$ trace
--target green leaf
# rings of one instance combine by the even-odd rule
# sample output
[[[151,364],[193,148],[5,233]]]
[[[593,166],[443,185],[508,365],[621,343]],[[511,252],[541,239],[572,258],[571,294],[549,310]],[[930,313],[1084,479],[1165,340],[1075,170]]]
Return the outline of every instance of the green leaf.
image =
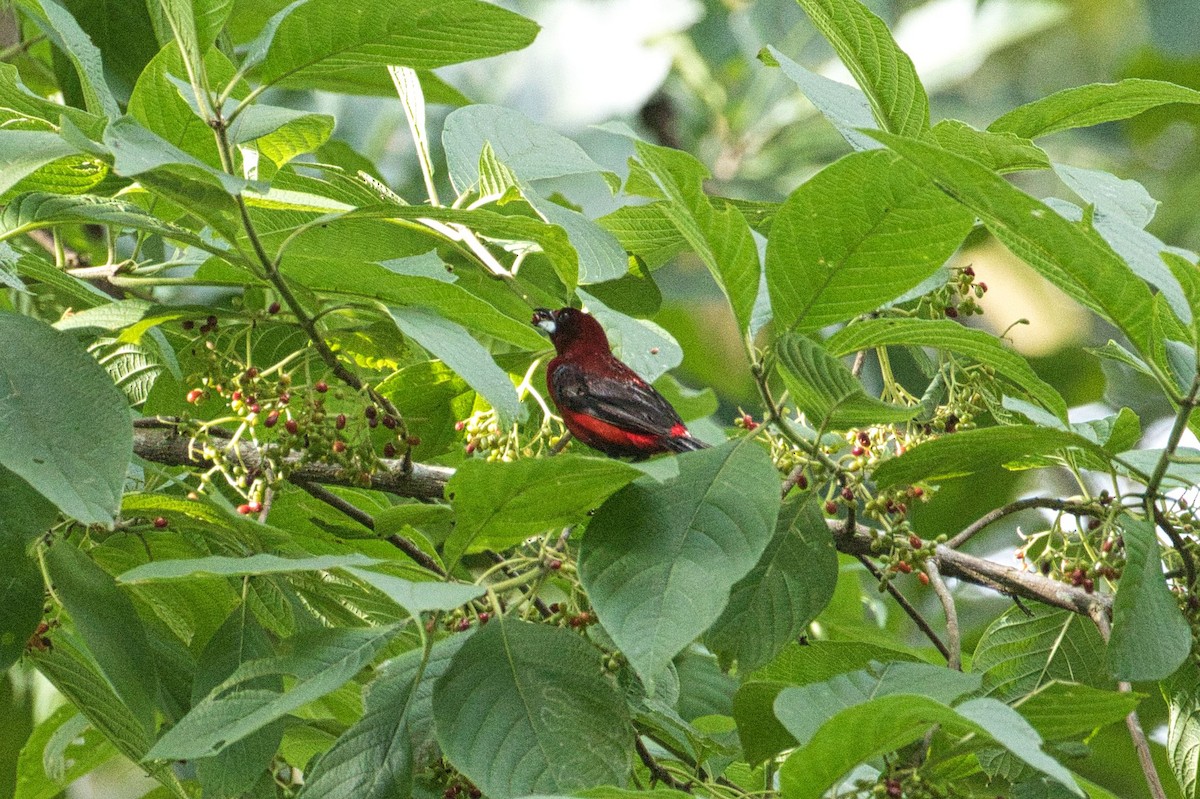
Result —
[[[646,184],[638,189],[666,199],[661,205],[662,211],[709,270],[729,300],[740,331],[747,330],[759,288],[761,271],[757,247],[745,218],[727,201],[709,198],[703,191],[703,181],[709,177],[706,167],[693,156],[679,150],[653,145],[634,139],[635,149],[642,168],[641,179]]]
[[[61,541],[49,548],[45,556],[46,566],[56,594],[68,612],[74,627],[83,639],[105,677],[147,733],[153,733],[158,691],[157,673],[145,630],[130,599],[118,589],[112,577],[78,549],[74,544]]]
[[[345,570],[382,592],[413,616],[429,611],[449,611],[484,595],[485,586],[428,581],[413,581],[370,570],[351,567]]]
[[[59,708],[36,727],[21,749],[16,768],[16,788],[15,799],[56,799],[69,784],[115,757],[118,751],[74,706],[66,705]]]
[[[627,273],[629,266],[627,256],[619,241],[610,233],[596,222],[579,212],[538,196],[530,190],[522,193],[527,201],[547,223],[557,226],[566,231],[569,240],[578,254],[579,269],[577,278],[567,275],[561,276],[568,285],[575,283],[591,284],[618,279]]]
[[[649,270],[658,269],[687,248],[687,242],[665,212],[665,203],[659,202],[641,206],[625,205],[596,221],[613,234],[624,249],[641,259]]]
[[[788,329],[815,330],[874,309],[908,291],[935,273],[960,245],[973,224],[972,214],[939,191],[926,177],[884,150],[854,153],[830,165],[795,190],[775,215],[767,248],[766,277],[776,323]]]
[[[1041,686],[1019,702],[1016,708],[1045,740],[1058,740],[1087,735],[1097,728],[1121,721],[1137,707],[1142,697],[1131,692],[1121,692],[1054,680]]]
[[[1123,516],[1121,523],[1126,555],[1126,561],[1113,602],[1113,625],[1107,653],[1110,671],[1116,679],[1132,682],[1163,679],[1173,674],[1189,655],[1192,643],[1191,627],[1179,609],[1175,596],[1166,585],[1155,525],[1148,521]]]
[[[5,671],[21,657],[27,641],[34,632],[43,614],[43,581],[37,562],[28,555],[24,535],[11,535],[9,530],[5,529],[0,532],[0,562],[7,564],[0,576],[0,606],[6,609],[0,620],[0,670]],[[10,504],[14,498],[8,491],[0,489],[0,498],[6,508],[15,506]]]
[[[102,116],[69,106],[63,105],[30,93],[22,83],[17,67],[8,63],[0,63],[0,120],[16,120],[26,124],[31,120],[40,120],[48,124],[43,127],[51,128],[59,126],[72,124],[90,137],[99,138],[107,120]]]
[[[366,629],[332,629],[320,630],[289,639],[291,654],[250,661],[239,666],[234,673],[199,702],[173,727],[164,734],[146,755],[146,759],[189,759],[211,756],[289,713],[336,690],[352,678],[378,654],[402,628],[396,625]],[[296,678],[287,692],[260,689],[230,690],[244,683],[261,678],[286,675]]]
[[[973,669],[982,674],[987,694],[1003,701],[1012,701],[1031,694],[1043,686],[1056,680],[1103,687],[1109,684],[1104,666],[1104,642],[1091,620],[1078,614],[1036,605],[1025,612],[1013,607],[991,624],[980,639],[972,659]]]
[[[961,735],[972,733],[999,743],[1028,765],[1050,776],[1079,796],[1083,796],[1068,771],[1041,750],[1039,736],[1015,711],[998,701],[986,698],[970,700],[953,709],[927,696],[901,694],[881,697],[847,707],[822,723],[809,742],[794,751],[780,769],[781,795],[787,799],[817,799],[844,774],[857,764],[900,748],[919,739],[935,724],[940,724],[945,732]]]
[[[732,587],[728,606],[706,634],[704,643],[717,654],[726,670],[735,660],[740,672],[747,672],[770,662],[786,644],[797,639],[832,597],[838,574],[837,556],[831,533],[811,493],[784,504],[777,521],[775,533],[755,567]]]
[[[391,307],[389,311],[398,328],[457,373],[497,411],[501,425],[507,428],[524,413],[515,388],[507,372],[497,366],[490,353],[470,335],[464,327],[434,312],[418,307]]]
[[[918,137],[929,134],[929,108],[927,96],[910,58],[898,47],[883,21],[873,14],[858,0],[797,0],[816,27],[830,43],[866,95],[876,119],[882,129],[901,135]]]
[[[409,718],[414,699],[413,675],[380,674],[372,683],[363,715],[342,734],[305,774],[305,784],[298,795],[299,799],[314,797],[321,799],[391,799],[395,796],[411,796],[414,765],[414,755],[409,729]]]
[[[153,216],[135,205],[119,200],[85,195],[77,196],[65,196],[42,192],[34,192],[13,197],[0,212],[0,239],[8,239],[33,229],[69,224],[106,224],[158,234],[168,239],[221,254],[226,253],[191,231]]]
[[[1190,662],[1168,679],[1161,683],[1161,690],[1168,707],[1167,756],[1184,797],[1192,799],[1200,794],[1200,681],[1194,663]]]
[[[961,354],[994,368],[999,375],[1006,377],[1062,420],[1066,421],[1066,403],[1056,389],[1041,379],[1021,356],[1005,348],[997,338],[983,331],[971,329],[950,320],[894,319],[875,319],[854,323],[837,332],[825,342],[825,348],[832,356],[839,357],[874,347],[890,345],[924,346]]]
[[[498,619],[475,633],[458,652],[434,687],[433,706],[438,740],[448,760],[492,799],[508,799],[533,793],[568,793],[604,784],[624,785],[630,776],[634,731],[624,701],[613,683],[603,675],[600,651],[565,628]]]
[[[1154,351],[1150,317],[1152,297],[1148,288],[1100,239],[1015,187],[980,164],[925,143],[881,133],[872,134],[926,173],[940,188],[976,214],[1011,251],[1076,300],[1110,320],[1129,337],[1143,357]]]
[[[1008,132],[980,131],[958,120],[946,119],[933,126],[934,139],[945,149],[980,162],[996,172],[1003,173],[1050,168],[1051,164],[1045,152],[1029,140]]]
[[[101,52],[67,9],[52,0],[21,0],[20,7],[46,35],[54,45],[68,57],[78,75],[87,111],[115,120],[120,114],[118,103],[106,81]]]
[[[661,484],[648,477],[640,478],[611,496],[596,512],[583,539],[579,564],[580,578],[606,630],[648,687],[665,670],[673,657],[721,616],[733,585],[753,568],[773,536],[779,508],[778,475],[763,449],[745,442],[730,442],[721,446],[677,457],[679,475]]]
[[[518,111],[497,105],[476,104],[457,109],[447,116],[443,127],[442,140],[452,184],[460,194],[473,187],[478,188],[480,156],[485,144],[489,144],[497,160],[512,171],[523,182],[564,176],[606,172],[578,144],[545,125],[534,121]]]
[[[510,463],[466,460],[447,485],[446,494],[454,504],[455,526],[445,546],[446,561],[453,563],[463,554],[490,548],[498,550],[506,549],[533,535],[581,521],[614,492],[641,476],[641,470],[617,460],[568,454],[548,458],[525,458]]]
[[[255,623],[245,604],[240,604],[227,618],[211,637],[197,661],[195,678],[191,687],[190,702],[199,702],[213,689],[222,683],[244,663],[273,655],[272,645],[265,631]],[[284,734],[284,723],[277,721],[232,744],[215,756],[197,760],[197,775],[206,795],[212,794],[221,797],[239,797],[248,792],[267,770]],[[240,687],[279,691],[283,686],[281,678],[266,677]]]
[[[219,187],[229,194],[237,194],[249,185],[247,181],[233,176],[205,163],[140,125],[133,117],[123,116],[109,124],[104,133],[104,143],[114,154],[114,171],[125,177],[135,177],[167,167],[184,177],[195,178]]]
[[[0,379],[7,387],[0,401],[0,464],[14,472],[64,512],[83,523],[111,525],[119,506],[127,466],[132,455],[132,427],[125,399],[98,364],[70,336],[32,318],[0,312]]]
[[[117,581],[126,584],[135,584],[153,581],[184,578],[199,574],[210,574],[224,576],[251,576],[308,571],[318,571],[355,566],[369,566],[385,562],[356,553],[344,555],[331,555],[303,558],[287,558],[269,554],[257,554],[245,557],[210,556],[193,559],[160,560],[144,564],[125,572],[117,577]]]
[[[150,735],[143,722],[134,712],[147,714],[154,710],[152,706],[134,708],[115,693],[111,684],[98,670],[94,661],[83,653],[81,643],[65,629],[58,629],[54,634],[52,650],[35,654],[32,659],[40,672],[124,755],[135,762],[141,759],[149,745]]]
[[[446,0],[433,4],[420,0],[311,0],[302,4],[293,4],[277,25],[264,60],[256,75],[263,84],[281,83],[292,88],[324,88],[327,75],[336,80],[338,73],[375,65],[382,74],[389,65],[426,69],[497,55],[527,46],[538,32],[538,25],[512,12],[477,0]]]
[[[1172,103],[1200,104],[1200,91],[1162,81],[1132,78],[1109,84],[1091,84],[1060,91],[1010,111],[994,121],[988,129],[994,132],[1010,132],[1028,139],[1068,129],[1088,126],[1130,118],[1152,108]]]
[[[1078,449],[1095,456],[1107,464],[1112,458],[1104,448],[1087,438],[1074,432],[1029,425],[1015,425],[961,431],[921,443],[899,457],[882,463],[874,475],[877,485],[882,488],[925,481],[934,482],[961,476],[1019,461],[1030,456],[1049,455],[1064,450]]]
[[[406,708],[406,722],[415,761],[420,768],[438,759],[442,756],[435,736],[433,696],[437,680],[449,669],[455,655],[471,635],[455,635],[433,643],[422,671],[423,649],[413,649],[382,664],[375,680],[366,687],[365,706],[367,712],[395,706],[389,699],[395,687],[416,680],[420,675],[420,682],[414,687],[410,706]]]
[[[799,86],[804,95],[856,150],[877,149],[882,145],[859,130],[877,128],[870,102],[860,89],[822,76],[807,70],[769,44],[759,58],[770,65],[768,58],[781,68],[784,74]]]
[[[781,375],[791,394],[793,400],[812,426],[841,428],[864,424],[904,421],[910,419],[920,411],[920,406],[908,407],[893,405],[867,394],[860,383],[842,362],[825,351],[821,345],[803,335],[786,335],[777,345],[778,366]]]
[[[76,152],[76,148],[62,139],[58,134],[46,131],[22,130],[2,130],[0,134],[0,193],[7,191],[24,178],[45,165]]]

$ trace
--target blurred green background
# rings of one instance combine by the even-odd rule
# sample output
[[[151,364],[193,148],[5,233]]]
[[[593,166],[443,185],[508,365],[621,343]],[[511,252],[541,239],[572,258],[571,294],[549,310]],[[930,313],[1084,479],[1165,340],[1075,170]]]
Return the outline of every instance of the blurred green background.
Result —
[[[501,3],[542,23],[540,40],[524,51],[439,71],[439,75],[473,101],[511,106],[576,138],[599,162],[623,174],[628,142],[589,127],[613,119],[623,119],[648,140],[686,149],[711,168],[710,193],[739,198],[779,201],[824,165],[849,152],[848,146],[778,70],[761,65],[755,55],[769,43],[811,70],[846,81],[850,78],[798,6],[788,0],[511,0]],[[1136,77],[1164,79],[1200,90],[1200,2],[1193,0],[869,0],[865,4],[887,21],[926,83],[935,120],[952,116],[981,128],[1012,107],[1074,85]],[[1105,342],[1110,333],[985,236],[974,236],[958,257],[988,283],[987,312],[978,323],[1000,334],[1021,318],[1029,321],[1008,333],[1012,341],[1086,418],[1126,404],[1138,411],[1150,446],[1164,408],[1148,404],[1129,374],[1107,374],[1081,347]],[[1196,146],[1200,109],[1169,105],[1126,122],[1055,134],[1039,141],[1054,162],[1103,169],[1142,183],[1161,204],[1149,230],[1168,244],[1200,250],[1200,147]],[[713,387],[722,401],[721,421],[727,423],[738,406],[758,415],[754,392],[727,308],[704,266],[686,256],[654,273],[665,299],[654,319],[677,338],[687,354],[678,376],[692,387]],[[274,91],[265,101],[334,114],[337,137],[368,158],[400,194],[416,201],[424,194],[400,105],[394,98]],[[0,681],[0,798],[12,795],[16,757],[32,725],[56,706],[49,689],[20,664]],[[957,528],[1030,486],[1019,475],[995,473],[982,483],[948,484],[935,501],[917,510],[914,523],[926,537]],[[1116,726],[1098,736],[1081,774],[1104,775],[1104,783],[1130,797],[1145,795],[1140,775],[1132,770],[1127,735]],[[35,92],[53,86],[50,47],[44,42],[22,53],[8,51],[24,34],[10,4],[0,4],[0,47]],[[154,784],[131,778],[131,770],[90,777],[71,787],[72,796],[137,797]],[[236,0],[230,32],[234,45],[247,41],[286,0]],[[985,624],[1009,603],[1002,597],[975,590],[962,592],[968,652]],[[972,550],[1010,561],[1016,525],[1037,526],[1036,516],[1016,516],[972,542]],[[561,187],[570,199],[597,216],[617,205],[600,180]],[[1038,196],[1078,200],[1052,173],[1018,175],[1020,187]],[[98,37],[105,3],[95,0],[63,0],[86,30]],[[1164,710],[1155,690],[1148,690],[1141,717],[1155,740],[1163,740]],[[431,139],[435,141],[448,106],[430,108]],[[908,620],[875,607],[883,623],[903,628]],[[922,598],[934,618],[940,618],[930,597]]]

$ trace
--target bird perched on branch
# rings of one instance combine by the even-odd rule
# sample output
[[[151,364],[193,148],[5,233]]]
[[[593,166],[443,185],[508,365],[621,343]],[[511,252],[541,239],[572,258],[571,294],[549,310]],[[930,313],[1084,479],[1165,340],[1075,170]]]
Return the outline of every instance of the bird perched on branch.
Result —
[[[533,313],[532,324],[548,333],[557,353],[547,366],[548,391],[568,430],[583,443],[611,457],[631,457],[638,460],[663,452],[683,452],[709,446],[692,436],[675,410],[665,398],[628,366],[613,356],[604,330],[594,318],[582,310],[567,307],[556,311],[540,308]]]

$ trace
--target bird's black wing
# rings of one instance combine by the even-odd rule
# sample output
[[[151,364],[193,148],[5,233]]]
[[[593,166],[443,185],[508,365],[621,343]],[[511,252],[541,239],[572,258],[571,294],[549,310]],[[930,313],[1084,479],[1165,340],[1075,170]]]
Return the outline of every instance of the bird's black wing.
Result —
[[[551,374],[551,387],[560,408],[596,418],[630,432],[668,437],[672,435],[674,426],[684,424],[676,411],[662,395],[623,364],[615,361],[604,370],[610,374],[588,373],[573,363],[561,363]]]

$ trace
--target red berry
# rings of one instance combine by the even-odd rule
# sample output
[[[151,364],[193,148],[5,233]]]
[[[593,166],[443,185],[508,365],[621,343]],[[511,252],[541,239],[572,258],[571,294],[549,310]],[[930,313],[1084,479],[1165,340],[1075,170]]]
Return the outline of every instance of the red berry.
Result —
[[[924,585],[929,585],[930,581],[929,575],[924,572],[918,573],[918,580]]]
[[[912,572],[912,565],[904,561],[900,561],[896,563],[896,569],[901,572],[907,574]]]
[[[481,799],[482,795],[481,789],[472,785],[468,792],[470,799]]]
[[[181,325],[184,330],[192,330],[195,326],[195,322],[192,320],[184,320]]]
[[[1107,539],[1102,543],[1101,548],[1102,552],[1109,553],[1113,549],[1114,543],[1114,539]]]
[[[298,432],[299,426],[298,422],[294,419],[288,419],[285,423],[285,428],[287,432],[294,435]]]
[[[384,456],[388,458],[394,458],[396,454],[396,449],[395,445],[391,442],[384,443],[383,452]]]
[[[281,304],[277,301],[272,302],[268,308],[268,313],[273,315],[279,313],[281,309]]]
[[[915,549],[920,549],[925,544],[920,537],[914,534],[909,536],[909,541],[910,545]]]
[[[264,419],[264,426],[271,429],[278,421],[280,414],[278,410],[271,410]]]
[[[324,380],[318,380],[314,385],[314,389],[319,393],[324,393],[328,391],[328,383]]]
[[[259,371],[256,367],[250,366],[245,372],[245,378],[252,380],[258,376]]]
[[[1098,529],[1102,524],[1101,520],[1097,519],[1091,519],[1088,525],[1088,530],[1090,531]]]
[[[248,503],[249,512],[253,513],[257,513],[262,511],[263,507],[262,503],[256,500],[253,500]]]
[[[169,523],[166,518],[161,516],[154,519],[153,523],[156,528],[162,529],[168,527]]]
[[[866,452],[862,447],[855,445],[857,446],[852,447],[851,452],[852,456],[857,457],[861,456]]]
[[[246,515],[250,514],[252,512],[251,505],[243,503],[237,506],[237,511],[239,514]]]
[[[910,494],[915,498],[920,498],[925,494],[922,488],[918,486],[915,486],[911,488]]]
[[[389,429],[395,429],[397,425],[397,420],[392,415],[386,415],[382,418],[382,422],[385,427]]]
[[[968,265],[963,270],[963,274],[967,276],[974,277],[976,274],[972,266]]]
[[[230,399],[233,401],[239,401],[243,399],[243,395],[241,391],[236,390],[231,393]]]
[[[892,779],[888,779],[885,783],[887,796],[891,799],[900,799],[903,795],[903,789],[901,784],[899,781]]]
[[[365,416],[369,419],[374,419],[377,415],[378,411],[374,405],[369,405],[364,408],[364,412]]]
[[[944,313],[947,318],[957,318],[959,315],[958,309],[952,306],[948,306],[944,309]]]
[[[559,570],[563,567],[563,562],[559,559],[553,559],[548,562],[547,566],[550,570],[555,571]]]
[[[835,515],[838,510],[838,504],[832,501],[826,501],[824,508],[828,515]]]
[[[849,487],[844,487],[841,492],[841,496],[845,501],[850,502],[854,500],[854,494],[853,490]]]
[[[346,445],[344,441],[339,440],[335,440],[332,445],[332,448],[335,453],[342,453],[346,450]]]
[[[801,474],[796,481],[796,486],[802,490],[807,489],[808,485],[808,480],[805,475]]]
[[[378,417],[374,416],[370,416],[368,419],[369,428],[374,429],[378,426],[379,422]]]
[[[278,397],[277,402],[281,405],[287,405],[290,401],[290,394],[286,392],[282,392]]]
[[[457,623],[456,627],[457,631],[461,632],[465,631],[469,629],[471,625],[470,619],[464,617]]]
[[[986,293],[988,289],[987,284],[981,281],[975,284],[981,292]]]
[[[487,623],[490,619],[490,614],[487,612],[480,612],[478,616],[479,623],[482,625]]]
[[[864,431],[860,431],[858,435],[858,440],[860,445],[864,448],[869,448],[870,444],[870,438],[868,434]]]
[[[462,431],[465,427],[465,422],[460,420],[455,423],[454,427],[456,431]]]
[[[422,441],[420,437],[415,435],[409,435],[406,440],[407,445],[411,447],[417,447],[421,445]]]
[[[1092,578],[1085,578],[1082,582],[1082,586],[1086,592],[1090,594],[1094,592],[1094,582]]]
[[[1086,577],[1084,570],[1080,568],[1075,568],[1070,574],[1070,579],[1073,585],[1078,586],[1082,585]]]
[[[337,430],[341,430],[345,428],[347,419],[345,414],[338,414],[335,420],[335,427]]]
[[[261,410],[261,406],[256,402],[249,405],[249,410],[253,413],[258,414]]]
[[[187,402],[191,404],[198,404],[201,400],[204,393],[202,389],[196,388],[189,391],[186,397]]]
[[[211,328],[215,328],[218,323],[218,318],[214,315],[209,315],[206,319],[206,325]]]
[[[650,355],[655,355],[659,354],[660,349],[657,347],[652,347],[649,351]]]

